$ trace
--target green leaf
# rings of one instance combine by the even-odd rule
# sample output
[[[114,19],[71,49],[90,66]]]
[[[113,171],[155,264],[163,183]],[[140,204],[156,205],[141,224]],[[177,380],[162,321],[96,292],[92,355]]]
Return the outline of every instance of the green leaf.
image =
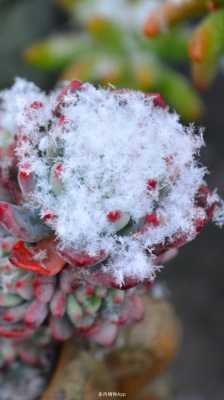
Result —
[[[177,62],[184,61],[188,59],[188,44],[190,35],[190,31],[184,28],[172,29],[161,35],[153,39],[148,39],[140,35],[137,36],[137,40],[139,41],[139,47],[141,47],[146,51],[150,53],[152,52],[157,56],[161,58],[161,60],[168,61]]]
[[[184,76],[168,68],[164,67],[163,71],[160,75],[160,79],[156,88],[158,92],[162,94],[167,103],[172,107],[182,116],[184,120],[188,121],[192,121],[200,119],[203,109],[203,105],[202,101],[199,96],[190,83]]]
[[[19,296],[13,294],[1,292],[0,295],[0,306],[3,307],[13,307],[18,305],[22,303],[23,301],[23,299]]]
[[[78,324],[78,320],[79,322],[83,315],[83,313],[81,306],[78,303],[73,295],[69,295],[67,301],[67,308],[66,308],[69,318],[74,325]]]
[[[91,51],[92,45],[92,40],[90,36],[84,33],[82,34],[65,34],[55,35],[51,37],[44,41],[35,44],[24,53],[24,57],[27,62],[41,69],[48,70],[48,71],[61,70],[67,66],[70,63],[84,54]]]
[[[194,34],[191,42],[190,51],[191,57],[193,61],[193,75],[195,82],[199,88],[206,88],[213,80],[217,72],[219,61],[221,57],[224,52],[224,10],[222,9],[208,15],[199,26],[196,30]]]

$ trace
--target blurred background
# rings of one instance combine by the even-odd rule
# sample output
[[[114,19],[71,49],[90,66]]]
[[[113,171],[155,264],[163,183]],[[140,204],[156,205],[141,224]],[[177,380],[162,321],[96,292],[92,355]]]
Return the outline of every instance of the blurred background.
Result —
[[[153,42],[142,37],[141,30],[141,18],[145,17],[148,5],[143,1],[145,9],[139,13],[137,23],[131,13],[121,18],[122,10],[115,10],[115,20],[106,21],[95,16],[96,10],[89,8],[90,1],[17,0],[0,0],[0,89],[10,86],[17,75],[33,81],[46,91],[52,89],[59,79],[79,78],[104,83],[109,81],[118,86],[134,87],[143,90],[160,91],[170,105],[176,108],[185,121],[195,121],[206,128],[204,134],[207,146],[203,153],[203,158],[211,173],[209,179],[211,187],[217,186],[222,196],[224,185],[224,118],[223,114],[224,92],[224,68],[220,68],[215,81],[206,93],[199,96],[190,81],[189,65],[186,47],[188,29],[173,31],[170,37]],[[224,249],[223,232],[211,226],[193,242],[180,251],[179,256],[167,265],[160,275],[158,279],[167,286],[183,327],[183,342],[181,350],[172,367],[178,400],[222,400],[224,396],[224,321],[223,317],[224,301]],[[75,10],[74,3],[79,3],[80,7]]]

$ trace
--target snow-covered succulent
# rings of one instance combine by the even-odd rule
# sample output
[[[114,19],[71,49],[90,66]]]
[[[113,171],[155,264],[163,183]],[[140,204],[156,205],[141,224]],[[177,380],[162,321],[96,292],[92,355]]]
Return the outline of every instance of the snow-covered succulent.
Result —
[[[200,131],[197,135],[192,126],[187,128],[182,126],[177,115],[168,111],[166,106],[159,95],[147,95],[129,90],[97,89],[92,85],[73,82],[62,90],[61,94],[52,94],[34,108],[32,104],[18,117],[21,138],[17,150],[19,161],[19,182],[30,210],[36,209],[41,219],[54,232],[57,242],[56,246],[61,257],[74,267],[93,267],[94,272],[99,271],[113,276],[117,283],[121,285],[127,277],[139,280],[153,279],[157,268],[157,256],[167,249],[178,246],[193,239],[211,217],[219,198],[214,194],[210,194],[205,186],[204,176],[207,170],[198,163],[198,153],[204,142]]]
[[[17,128],[16,121],[12,116],[14,116],[22,111],[26,103],[32,103],[32,98],[35,99],[38,94],[38,90],[35,85],[31,83],[23,84],[22,80],[17,80],[17,85],[13,87],[10,91],[6,90],[1,91],[0,96],[0,178],[4,180],[7,176],[12,175],[12,171],[15,166],[15,158],[14,154],[15,142],[15,137],[17,132]]]
[[[2,99],[11,99],[12,105],[8,105],[9,115],[4,117],[12,129],[16,147],[13,190],[9,187],[10,196],[1,196],[0,207],[0,223],[3,230],[0,279],[1,308],[0,335],[4,337],[27,337],[40,329],[45,329],[56,339],[64,340],[76,333],[103,345],[111,345],[116,339],[120,325],[132,323],[141,320],[145,311],[140,297],[152,283],[162,263],[176,254],[177,249],[194,238],[217,212],[220,201],[216,193],[210,193],[204,179],[207,170],[199,163],[198,157],[203,141],[201,130],[197,134],[193,127],[184,127],[175,113],[170,113],[162,98],[156,94],[145,94],[128,90],[103,89],[75,81],[53,92],[47,96],[34,86],[22,80],[17,80],[14,87],[2,94]],[[11,179],[9,173],[6,183]],[[7,122],[3,125],[7,131]]]

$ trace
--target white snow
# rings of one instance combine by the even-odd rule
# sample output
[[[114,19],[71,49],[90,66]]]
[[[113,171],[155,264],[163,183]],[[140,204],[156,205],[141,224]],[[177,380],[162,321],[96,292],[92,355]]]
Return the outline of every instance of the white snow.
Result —
[[[40,208],[41,215],[50,210],[55,216],[50,223],[63,246],[72,248],[77,252],[85,251],[91,255],[95,255],[101,250],[107,251],[110,256],[105,267],[106,271],[111,271],[120,284],[127,275],[141,279],[148,277],[152,279],[157,269],[154,255],[147,256],[145,250],[162,243],[168,238],[185,235],[189,241],[195,237],[195,220],[207,217],[203,208],[195,206],[195,197],[200,187],[204,182],[205,168],[198,163],[199,148],[204,144],[201,131],[195,132],[194,126],[184,127],[176,114],[154,105],[153,97],[132,91],[115,91],[110,89],[97,89],[89,84],[83,84],[81,90],[75,93],[68,92],[61,100],[61,106],[56,108],[58,102],[58,93],[53,93],[47,97],[37,92],[37,99],[41,95],[44,106],[37,110],[30,110],[26,102],[29,96],[21,94],[20,102],[26,104],[24,112],[19,112],[16,118],[20,133],[28,138],[21,142],[17,150],[21,165],[28,162],[37,182],[30,205]],[[152,224],[140,234],[122,236],[113,233],[113,223],[108,218],[108,213],[118,210],[128,213],[135,225],[143,222],[146,215],[155,214],[158,223]],[[147,189],[148,180],[154,180],[158,183],[154,189]],[[57,108],[57,117],[53,112]]]
[[[13,87],[9,90],[5,90],[1,91],[0,96],[0,168],[2,172],[7,174],[7,172],[12,165],[14,160],[12,155],[13,153],[12,147],[15,140],[15,136],[18,132],[17,115],[20,115],[28,103],[30,105],[34,100],[39,101],[43,101],[44,96],[40,91],[34,84],[18,78],[15,83]]]
[[[20,78],[17,78],[15,83],[11,89],[1,91],[0,96],[0,126],[1,130],[10,133],[14,137],[18,130],[17,116],[21,114],[21,113],[27,105],[29,105],[34,101],[44,101],[45,95],[32,83]]]

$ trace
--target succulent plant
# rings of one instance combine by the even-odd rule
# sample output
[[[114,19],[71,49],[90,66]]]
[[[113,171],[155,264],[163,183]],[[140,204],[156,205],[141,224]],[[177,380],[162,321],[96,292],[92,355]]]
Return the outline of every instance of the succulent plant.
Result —
[[[23,340],[41,345],[50,337],[62,341],[74,335],[79,335],[104,346],[110,346],[115,342],[120,326],[139,321],[143,318],[144,312],[141,295],[149,290],[162,263],[176,254],[177,249],[194,238],[202,230],[209,220],[217,217],[221,202],[217,194],[209,192],[204,179],[205,169],[198,164],[197,156],[203,142],[201,134],[197,135],[192,128],[183,127],[175,114],[170,113],[161,96],[156,94],[145,94],[128,90],[103,89],[75,81],[47,96],[33,85],[18,79],[13,88],[0,94],[5,115],[0,122],[4,131],[14,132],[13,141],[16,149],[6,175],[4,188],[0,203],[0,224],[2,228],[0,286],[0,337],[19,340],[16,350],[20,355]],[[13,175],[13,191],[9,184]]]
[[[47,333],[47,329],[41,329],[28,338],[24,339],[11,339],[1,337],[0,342],[0,368],[4,368],[9,366],[16,362],[21,362],[27,365],[40,368],[46,364],[46,360],[47,356],[53,354],[53,344],[51,336]]]
[[[34,283],[34,278],[33,274],[17,269],[10,263],[9,258],[15,239],[1,235],[0,242],[0,339],[0,368],[19,360],[31,365],[36,366],[44,364],[47,352],[52,350],[53,341],[48,327],[42,327],[34,330],[33,326],[28,324],[24,325],[22,322],[25,317],[28,310],[33,301]]]
[[[119,326],[136,321],[140,321],[143,317],[144,311],[143,305],[139,296],[131,290],[126,292],[118,289],[108,288],[99,285],[83,283],[71,268],[64,268],[60,275],[52,276],[43,276],[41,268],[37,261],[35,270],[34,270],[27,255],[24,251],[26,247],[25,242],[17,241],[12,253],[13,244],[16,242],[10,237],[3,237],[0,243],[0,338],[0,367],[21,358],[23,362],[33,365],[38,365],[49,348],[53,338],[60,341],[65,340],[72,336],[75,332],[106,346],[112,344],[117,336]],[[48,264],[49,268],[55,268],[54,263],[58,256],[53,256]],[[42,240],[42,244],[45,245],[45,251],[49,251],[51,243],[47,240]],[[24,269],[16,268],[17,263],[21,268],[21,261]],[[21,258],[18,259],[18,253]]]
[[[61,80],[71,80],[75,79],[103,84],[111,83],[121,88],[125,87],[130,88],[161,93],[169,105],[173,107],[187,120],[194,120],[200,117],[203,109],[202,102],[187,79],[181,74],[175,71],[171,65],[187,60],[187,46],[189,35],[188,31],[184,29],[175,29],[165,36],[151,41],[145,39],[142,30],[145,17],[148,13],[153,11],[158,4],[163,4],[163,0],[118,0],[114,1],[106,0],[87,0],[75,1],[59,1],[69,14],[71,19],[71,24],[76,28],[74,32],[68,32],[51,35],[48,39],[35,44],[25,52],[25,59],[31,64],[39,68],[50,71],[58,71]],[[77,26],[81,29],[77,32]]]
[[[224,53],[224,0],[188,0],[176,1],[168,0],[150,14],[145,26],[145,34],[151,38],[164,33],[164,26],[166,33],[172,27],[196,16],[202,16],[208,14],[199,23],[193,31],[192,35],[189,40],[189,53],[192,63],[192,72],[194,81],[198,88],[202,89],[206,89],[213,80],[216,75],[221,59]]]
[[[4,179],[1,183],[1,218],[2,231],[0,239],[0,338],[0,367],[20,359],[24,362],[32,365],[38,363],[52,343],[52,337],[57,340],[65,340],[77,332],[81,335],[101,342],[106,345],[112,344],[118,334],[118,327],[129,322],[141,320],[144,312],[139,296],[131,290],[127,295],[124,291],[81,281],[72,269],[64,268],[60,275],[54,276],[64,267],[66,262],[59,257],[55,251],[54,239],[42,239],[50,233],[43,225],[36,213],[29,219],[30,210],[26,210],[21,213],[21,207],[15,204],[11,210],[8,201],[21,202],[21,196],[13,196],[10,185],[11,166],[15,164],[15,155],[12,151],[10,155],[10,162],[4,170]],[[40,255],[41,251],[50,253],[50,259],[47,263],[52,272],[48,275],[45,265],[41,263]],[[34,247],[30,247],[28,243],[41,239]],[[15,237],[21,237],[29,242],[19,241]],[[33,230],[36,217],[38,221]],[[35,258],[34,251],[40,256]],[[20,180],[25,177],[20,173]],[[18,263],[23,268],[16,268]],[[8,236],[8,232],[15,236]],[[132,307],[136,309],[134,313]]]
[[[157,94],[146,94],[125,89],[121,90],[96,88],[90,84],[75,81],[47,95],[33,85],[18,79],[12,89],[1,93],[0,131],[2,136],[7,135],[11,140],[2,143],[4,151],[0,169],[0,372],[1,396],[3,400],[13,400],[12,393],[18,385],[16,399],[34,399],[43,391],[51,366],[56,341],[64,341],[71,337],[82,337],[101,346],[109,347],[116,343],[118,352],[123,340],[116,342],[120,328],[141,321],[144,316],[145,295],[156,296],[156,291],[151,289],[157,272],[163,263],[175,255],[179,248],[196,237],[211,219],[223,224],[223,204],[216,192],[210,192],[205,181],[206,170],[198,161],[199,152],[203,142],[201,131],[197,134],[192,126],[184,127],[175,113],[170,113],[162,97]]]

